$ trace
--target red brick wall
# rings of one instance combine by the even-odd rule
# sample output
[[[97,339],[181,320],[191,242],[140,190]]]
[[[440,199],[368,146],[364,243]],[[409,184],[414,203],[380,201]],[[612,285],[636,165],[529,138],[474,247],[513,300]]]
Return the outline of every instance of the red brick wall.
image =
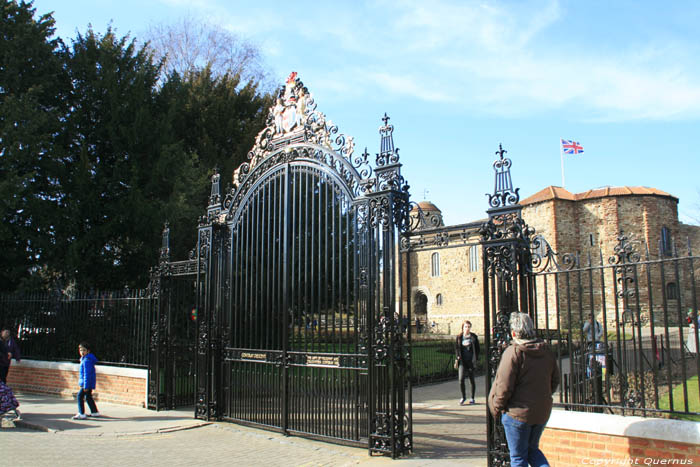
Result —
[[[663,440],[652,440],[640,438],[581,432],[559,429],[546,428],[541,438],[540,447],[552,466],[557,467],[589,465],[605,466],[612,465],[700,465],[700,445],[679,443]]]
[[[15,391],[55,395],[67,398],[74,397],[79,390],[78,383],[79,375],[77,369],[75,371],[17,365],[11,365],[8,377],[8,385]],[[96,388],[93,393],[96,401],[115,403],[143,407],[145,401],[147,388],[145,378],[141,378],[101,373],[98,366]]]

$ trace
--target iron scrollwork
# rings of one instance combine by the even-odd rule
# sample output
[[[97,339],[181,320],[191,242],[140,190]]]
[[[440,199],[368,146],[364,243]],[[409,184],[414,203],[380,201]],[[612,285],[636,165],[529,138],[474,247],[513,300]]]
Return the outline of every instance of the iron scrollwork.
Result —
[[[617,282],[620,286],[617,295],[622,298],[625,304],[625,310],[627,310],[627,300],[635,295],[634,282],[634,266],[631,265],[640,262],[641,256],[637,249],[637,245],[640,243],[633,235],[625,235],[622,231],[618,237],[618,243],[614,248],[614,254],[610,256],[608,261],[613,267]]]
[[[396,414],[391,414],[378,412],[372,421],[375,430],[370,437],[370,449],[375,452],[388,453],[395,457],[408,453],[412,450],[412,436],[409,432],[409,420],[407,415],[401,417]],[[392,445],[392,437],[399,442]]]
[[[508,152],[504,150],[499,143],[499,150],[495,153],[500,157],[493,164],[495,175],[495,185],[493,194],[486,194],[489,199],[489,204],[491,208],[505,207],[518,204],[519,200],[519,188],[513,189],[510,168],[513,162],[508,158],[504,158],[504,154]]]
[[[194,276],[189,286],[193,288],[191,335],[192,353],[196,359],[196,376],[192,389],[196,418],[213,419],[230,415],[225,403],[234,383],[225,374],[234,367],[261,364],[289,379],[289,366],[310,366],[341,368],[359,373],[358,385],[370,380],[368,393],[357,400],[355,410],[347,412],[347,422],[357,424],[351,442],[366,443],[368,438],[375,451],[399,456],[412,450],[411,421],[405,399],[410,353],[405,334],[406,323],[395,312],[396,288],[393,267],[397,233],[407,231],[410,224],[409,187],[401,173],[398,150],[394,147],[393,129],[386,114],[380,131],[381,149],[371,168],[369,153],[355,154],[355,140],[340,133],[337,126],[317,110],[313,96],[293,72],[276,97],[276,104],[269,112],[266,127],[258,135],[246,162],[235,171],[231,188],[222,192],[218,172],[214,174],[206,214],[200,218],[198,242],[188,262],[172,263],[166,260],[154,276],[154,286],[160,287],[161,276],[172,276],[177,271]],[[237,242],[238,221],[252,203],[254,192],[268,182],[276,184],[273,195],[290,204],[296,193],[317,195],[309,181],[307,191],[301,192],[298,174],[318,185],[347,225],[347,270],[356,292],[352,316],[362,344],[355,355],[269,351],[253,338],[248,340],[242,325],[252,314],[236,300],[256,284],[275,282],[275,272],[254,270],[247,258],[252,255],[245,242]],[[289,338],[288,331],[321,336],[321,314],[313,304],[295,304],[289,308],[289,326],[270,323],[270,341]],[[281,235],[275,238],[270,233],[270,245],[279,240],[278,257],[299,252],[293,232],[286,229],[287,222],[279,222]],[[290,414],[286,390],[269,398],[270,405]],[[305,325],[295,313],[299,310],[317,312],[319,319]],[[275,289],[282,306],[294,284]],[[280,416],[273,425],[288,431],[288,417]],[[328,238],[339,244],[346,238],[333,231]],[[307,426],[325,436],[324,426],[315,427],[313,418]],[[306,253],[310,269],[315,265],[310,246]],[[163,330],[159,327],[153,331],[153,339],[161,341]],[[243,282],[238,278],[255,274],[255,280]],[[240,314],[241,320],[230,319],[231,309]],[[248,413],[251,423],[259,423],[255,413]],[[320,201],[311,211],[326,209]],[[351,313],[346,310],[346,326],[350,326]],[[257,387],[246,396],[258,398]],[[319,232],[336,230],[325,224]],[[335,329],[332,318],[323,325]],[[261,311],[266,305],[257,304],[255,310]],[[268,203],[268,198],[254,202]],[[250,354],[245,349],[256,349]]]
[[[570,253],[561,254],[560,260],[559,258],[560,254],[554,251],[545,238],[541,235],[535,235],[530,242],[530,271],[534,273],[571,270],[579,265],[578,257],[574,254]]]

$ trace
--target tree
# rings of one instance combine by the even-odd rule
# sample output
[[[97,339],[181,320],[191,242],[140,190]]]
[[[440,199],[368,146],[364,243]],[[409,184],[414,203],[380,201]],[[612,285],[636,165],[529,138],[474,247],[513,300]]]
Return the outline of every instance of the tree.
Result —
[[[65,181],[71,224],[60,236],[66,241],[66,274],[82,287],[114,288],[126,285],[143,285],[149,267],[156,263],[159,234],[163,224],[162,209],[172,191],[172,181],[164,180],[163,171],[176,181],[180,174],[171,172],[182,169],[183,150],[178,151],[167,118],[169,104],[159,100],[156,85],[160,75],[160,65],[154,62],[149,51],[143,47],[139,48],[127,37],[117,38],[111,28],[102,36],[91,30],[75,39],[70,50],[66,47],[67,67],[73,87],[69,101],[71,111],[66,115],[69,135],[70,175]]]
[[[245,158],[262,126],[271,97],[260,94],[256,80],[242,81],[240,74],[214,73],[210,67],[163,75],[163,65],[147,46],[137,47],[135,39],[117,37],[110,27],[104,35],[90,29],[67,46],[59,40],[52,40],[54,22],[49,14],[36,19],[30,3],[0,0],[0,202],[3,208],[0,229],[0,248],[4,248],[0,272],[0,290],[73,285],[79,289],[137,287],[147,285],[149,268],[157,263],[161,231],[165,221],[171,221],[173,259],[182,259],[194,245],[198,218],[204,213],[209,190],[208,178],[217,166],[226,179]]]
[[[257,134],[264,127],[268,109],[272,101],[271,95],[260,96],[252,82],[241,87],[240,76],[226,73],[216,78],[209,67],[189,74],[187,80],[181,80],[177,72],[171,75],[162,92],[175,102],[174,133],[180,135],[184,149],[190,155],[193,168],[199,172],[193,178],[197,183],[186,188],[188,206],[174,213],[177,217],[171,230],[174,236],[173,254],[182,257],[187,250],[193,247],[196,239],[197,220],[206,205],[210,191],[208,180],[216,167],[222,175],[222,186],[226,186],[225,182],[239,165],[247,160],[247,154],[253,146]]]
[[[165,72],[168,76],[175,72],[184,77],[207,68],[216,79],[224,75],[240,76],[240,83],[256,85],[263,94],[272,91],[274,87],[264,66],[259,49],[251,42],[215,24],[189,17],[185,17],[176,22],[169,24],[162,23],[152,26],[146,35],[148,44],[157,59],[163,60]]]
[[[0,225],[0,246],[2,250],[0,272],[0,290],[13,290],[19,287],[36,287],[40,285],[37,280],[47,276],[46,263],[51,262],[56,250],[56,230],[60,225],[64,194],[59,181],[63,170],[63,129],[62,120],[64,101],[68,86],[59,55],[60,39],[51,39],[54,32],[54,19],[48,14],[34,19],[35,10],[31,3],[1,0],[0,27],[0,202],[2,206]]]
[[[185,80],[176,72],[161,81],[161,65],[146,46],[140,47],[127,37],[117,38],[111,29],[102,36],[91,30],[74,41],[71,50],[66,49],[67,66],[73,86],[67,123],[70,136],[70,177],[66,182],[72,230],[62,232],[61,237],[67,239],[67,273],[82,287],[115,288],[123,285],[142,286],[147,282],[149,268],[156,264],[161,231],[165,221],[171,222],[173,258],[183,258],[194,245],[198,218],[204,211],[209,191],[208,179],[215,166],[230,174],[244,160],[258,131],[264,126],[265,112],[271,98],[258,95],[254,84],[240,85],[240,77],[224,74],[215,78],[209,68],[190,72]]]

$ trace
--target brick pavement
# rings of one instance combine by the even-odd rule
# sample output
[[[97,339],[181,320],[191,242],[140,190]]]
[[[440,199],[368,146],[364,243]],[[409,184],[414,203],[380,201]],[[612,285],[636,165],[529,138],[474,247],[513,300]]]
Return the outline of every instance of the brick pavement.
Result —
[[[24,418],[31,426],[45,426],[52,431],[42,432],[23,428],[3,429],[0,435],[4,461],[10,465],[39,467],[82,463],[109,466],[184,466],[201,465],[224,466],[236,465],[255,466],[308,466],[383,465],[416,466],[485,465],[485,425],[483,383],[482,378],[477,383],[477,406],[458,406],[458,385],[454,381],[414,389],[414,455],[396,461],[380,456],[368,456],[367,450],[325,443],[227,423],[203,424],[186,411],[153,412],[131,407],[101,404],[100,410],[111,417],[83,422],[69,420],[74,411],[74,402],[36,397],[21,395]]]

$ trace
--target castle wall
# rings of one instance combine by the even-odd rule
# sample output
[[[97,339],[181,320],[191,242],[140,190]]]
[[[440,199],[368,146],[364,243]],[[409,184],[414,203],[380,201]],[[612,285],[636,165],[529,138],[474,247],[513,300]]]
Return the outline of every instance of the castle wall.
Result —
[[[579,273],[541,275],[536,279],[538,318],[540,327],[556,328],[558,312],[563,325],[578,323],[594,312],[600,320],[604,311],[610,329],[615,329],[615,321],[622,322],[624,310],[640,311],[644,323],[653,318],[658,325],[666,319],[673,323],[684,317],[688,309],[697,306],[697,298],[700,294],[700,260],[687,260],[687,242],[688,237],[693,254],[700,256],[700,227],[678,223],[677,199],[667,196],[631,194],[573,200],[556,198],[524,205],[522,215],[526,223],[546,238],[553,250],[559,254],[556,260],[563,264],[565,252],[571,254],[586,271]],[[480,246],[478,271],[469,272],[469,244],[446,249],[411,252],[411,299],[419,291],[428,297],[427,320],[438,325],[431,331],[443,334],[457,334],[462,320],[469,319],[477,333],[483,334],[483,269]],[[636,242],[633,246],[643,262],[648,258],[645,246],[649,245],[649,261],[632,272],[637,277],[627,285],[635,292],[634,298],[621,299],[618,288],[621,270],[613,268],[615,251],[621,231]],[[658,250],[663,226],[667,228],[680,256],[686,257],[682,261],[659,263],[658,259],[667,258]],[[431,255],[436,252],[440,255],[441,272],[439,277],[431,277]],[[676,283],[679,290],[676,299],[665,296],[669,282]],[[438,306],[435,297],[442,294],[443,304]],[[478,234],[468,240],[478,244]]]

